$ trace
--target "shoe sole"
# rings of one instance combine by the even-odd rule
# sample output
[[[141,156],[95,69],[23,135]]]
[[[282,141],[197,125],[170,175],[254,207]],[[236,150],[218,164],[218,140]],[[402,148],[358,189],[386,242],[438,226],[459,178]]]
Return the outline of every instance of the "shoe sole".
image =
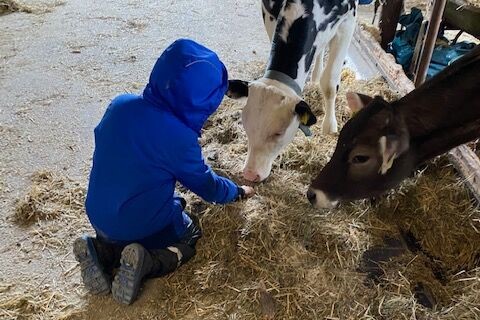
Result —
[[[109,277],[102,271],[102,267],[98,261],[95,250],[92,243],[89,244],[89,240],[84,237],[75,240],[73,247],[73,252],[76,259],[80,264],[81,272],[81,277],[86,288],[91,294],[98,295],[108,295],[110,292],[110,284]]]
[[[119,269],[112,284],[112,295],[115,300],[121,303],[129,305],[136,299],[141,285],[143,276],[142,272],[145,256],[145,249],[140,245],[135,243],[126,246],[122,252]]]

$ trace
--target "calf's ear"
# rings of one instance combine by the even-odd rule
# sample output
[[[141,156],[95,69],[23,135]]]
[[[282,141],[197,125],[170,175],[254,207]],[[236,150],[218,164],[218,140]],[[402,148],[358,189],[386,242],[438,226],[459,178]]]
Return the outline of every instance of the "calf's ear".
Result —
[[[303,125],[307,126],[311,126],[317,122],[317,118],[316,117],[311,110],[309,106],[305,101],[301,100],[295,107],[295,113],[299,116],[300,122]]]
[[[388,171],[393,165],[394,161],[409,148],[409,142],[408,138],[404,137],[400,137],[396,135],[387,135],[380,137],[379,142],[380,153],[382,157],[382,163],[378,173],[385,175]]]
[[[354,115],[363,108],[370,103],[373,99],[372,97],[362,94],[358,93],[348,92],[347,91],[346,96],[348,107],[351,111],[352,115]]]
[[[244,97],[248,97],[248,87],[249,83],[247,81],[239,80],[229,80],[228,83],[228,89],[226,93],[226,95],[230,98],[234,99],[238,99]]]

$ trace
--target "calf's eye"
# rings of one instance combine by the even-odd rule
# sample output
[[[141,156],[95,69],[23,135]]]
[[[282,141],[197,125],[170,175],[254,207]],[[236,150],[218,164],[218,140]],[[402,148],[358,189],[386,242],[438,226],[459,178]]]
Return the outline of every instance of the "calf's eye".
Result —
[[[370,158],[369,156],[363,155],[357,155],[352,158],[351,162],[355,164],[359,164],[366,163]]]
[[[282,132],[275,132],[277,133],[273,133],[271,136],[272,139],[276,139],[280,138],[283,134]]]

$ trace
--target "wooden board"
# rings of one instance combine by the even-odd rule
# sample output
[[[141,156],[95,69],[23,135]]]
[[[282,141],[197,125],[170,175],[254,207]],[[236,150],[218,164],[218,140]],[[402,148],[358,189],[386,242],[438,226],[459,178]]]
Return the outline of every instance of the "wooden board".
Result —
[[[397,64],[393,55],[386,53],[381,47],[379,43],[375,40],[371,34],[357,26],[353,37],[354,45],[358,47],[360,52],[366,59],[371,61],[375,65],[379,72],[387,81],[393,89],[399,91],[403,96],[414,89],[413,83],[406,76],[400,64]]]
[[[392,88],[404,95],[408,93],[414,89],[414,84],[405,74],[401,66],[395,62],[393,55],[387,53],[381,48],[379,43],[367,32],[359,27],[357,27],[354,36],[354,45],[358,47],[360,52],[365,59],[372,61],[375,65],[380,73],[387,81]],[[476,199],[480,202],[480,161],[476,154],[467,146],[462,145],[448,152],[448,158],[465,180],[466,185],[470,188]]]

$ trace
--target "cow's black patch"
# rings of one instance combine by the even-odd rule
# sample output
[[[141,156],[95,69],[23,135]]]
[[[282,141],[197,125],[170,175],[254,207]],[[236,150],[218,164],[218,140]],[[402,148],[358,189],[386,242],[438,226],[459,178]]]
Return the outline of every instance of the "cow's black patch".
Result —
[[[352,8],[355,12],[357,8],[356,2],[355,0],[348,0],[348,2],[351,10]]]
[[[322,31],[326,30],[326,28],[330,25],[331,27],[335,26],[338,22],[340,18],[340,16],[334,15],[333,14],[330,18],[319,24],[319,26],[318,31]]]
[[[279,71],[289,75],[291,78],[296,79],[298,75],[298,64],[301,58],[312,50],[317,33],[314,20],[311,16],[306,16],[308,17],[298,19],[291,25],[286,43],[281,36],[281,32],[285,23],[284,18],[277,24],[277,28],[274,36],[270,58],[270,62],[267,69]],[[311,64],[306,64],[306,67],[309,71]]]
[[[339,85],[337,84],[336,88],[336,92],[340,91],[339,90]]]
[[[274,17],[272,16],[269,17],[270,21],[274,21]]]
[[[313,46],[318,33],[324,31],[327,27],[336,25],[344,14],[356,7],[355,0],[301,0],[306,12],[305,17],[299,18],[290,27],[286,43],[281,37],[281,32],[285,23],[283,16],[277,24],[271,50],[269,63],[267,70],[274,70],[282,72],[294,79],[298,78],[298,64],[301,58],[305,55],[305,71],[310,70],[316,50]],[[283,6],[288,6],[296,0],[262,0],[265,9],[269,13],[277,20]],[[314,1],[316,1],[328,17],[326,20],[321,22],[318,27],[315,22],[313,12]]]
[[[227,96],[235,99],[248,96],[248,82],[240,80],[229,80],[228,83],[228,89],[226,93]]]
[[[265,18],[266,16],[264,10],[262,10],[262,18],[265,24]]]
[[[284,1],[282,0],[272,0],[274,1],[266,0],[262,0],[263,5],[267,12],[271,14],[275,19],[277,19],[281,9]],[[272,3],[272,6],[270,6],[270,3]],[[273,21],[272,17],[271,20],[272,21]]]
[[[328,16],[328,19],[320,23],[319,27],[319,31],[325,30],[329,25],[333,26],[337,24],[340,18],[344,15],[350,10],[356,8],[355,0],[315,0],[319,2],[320,7],[324,9],[324,14]]]

